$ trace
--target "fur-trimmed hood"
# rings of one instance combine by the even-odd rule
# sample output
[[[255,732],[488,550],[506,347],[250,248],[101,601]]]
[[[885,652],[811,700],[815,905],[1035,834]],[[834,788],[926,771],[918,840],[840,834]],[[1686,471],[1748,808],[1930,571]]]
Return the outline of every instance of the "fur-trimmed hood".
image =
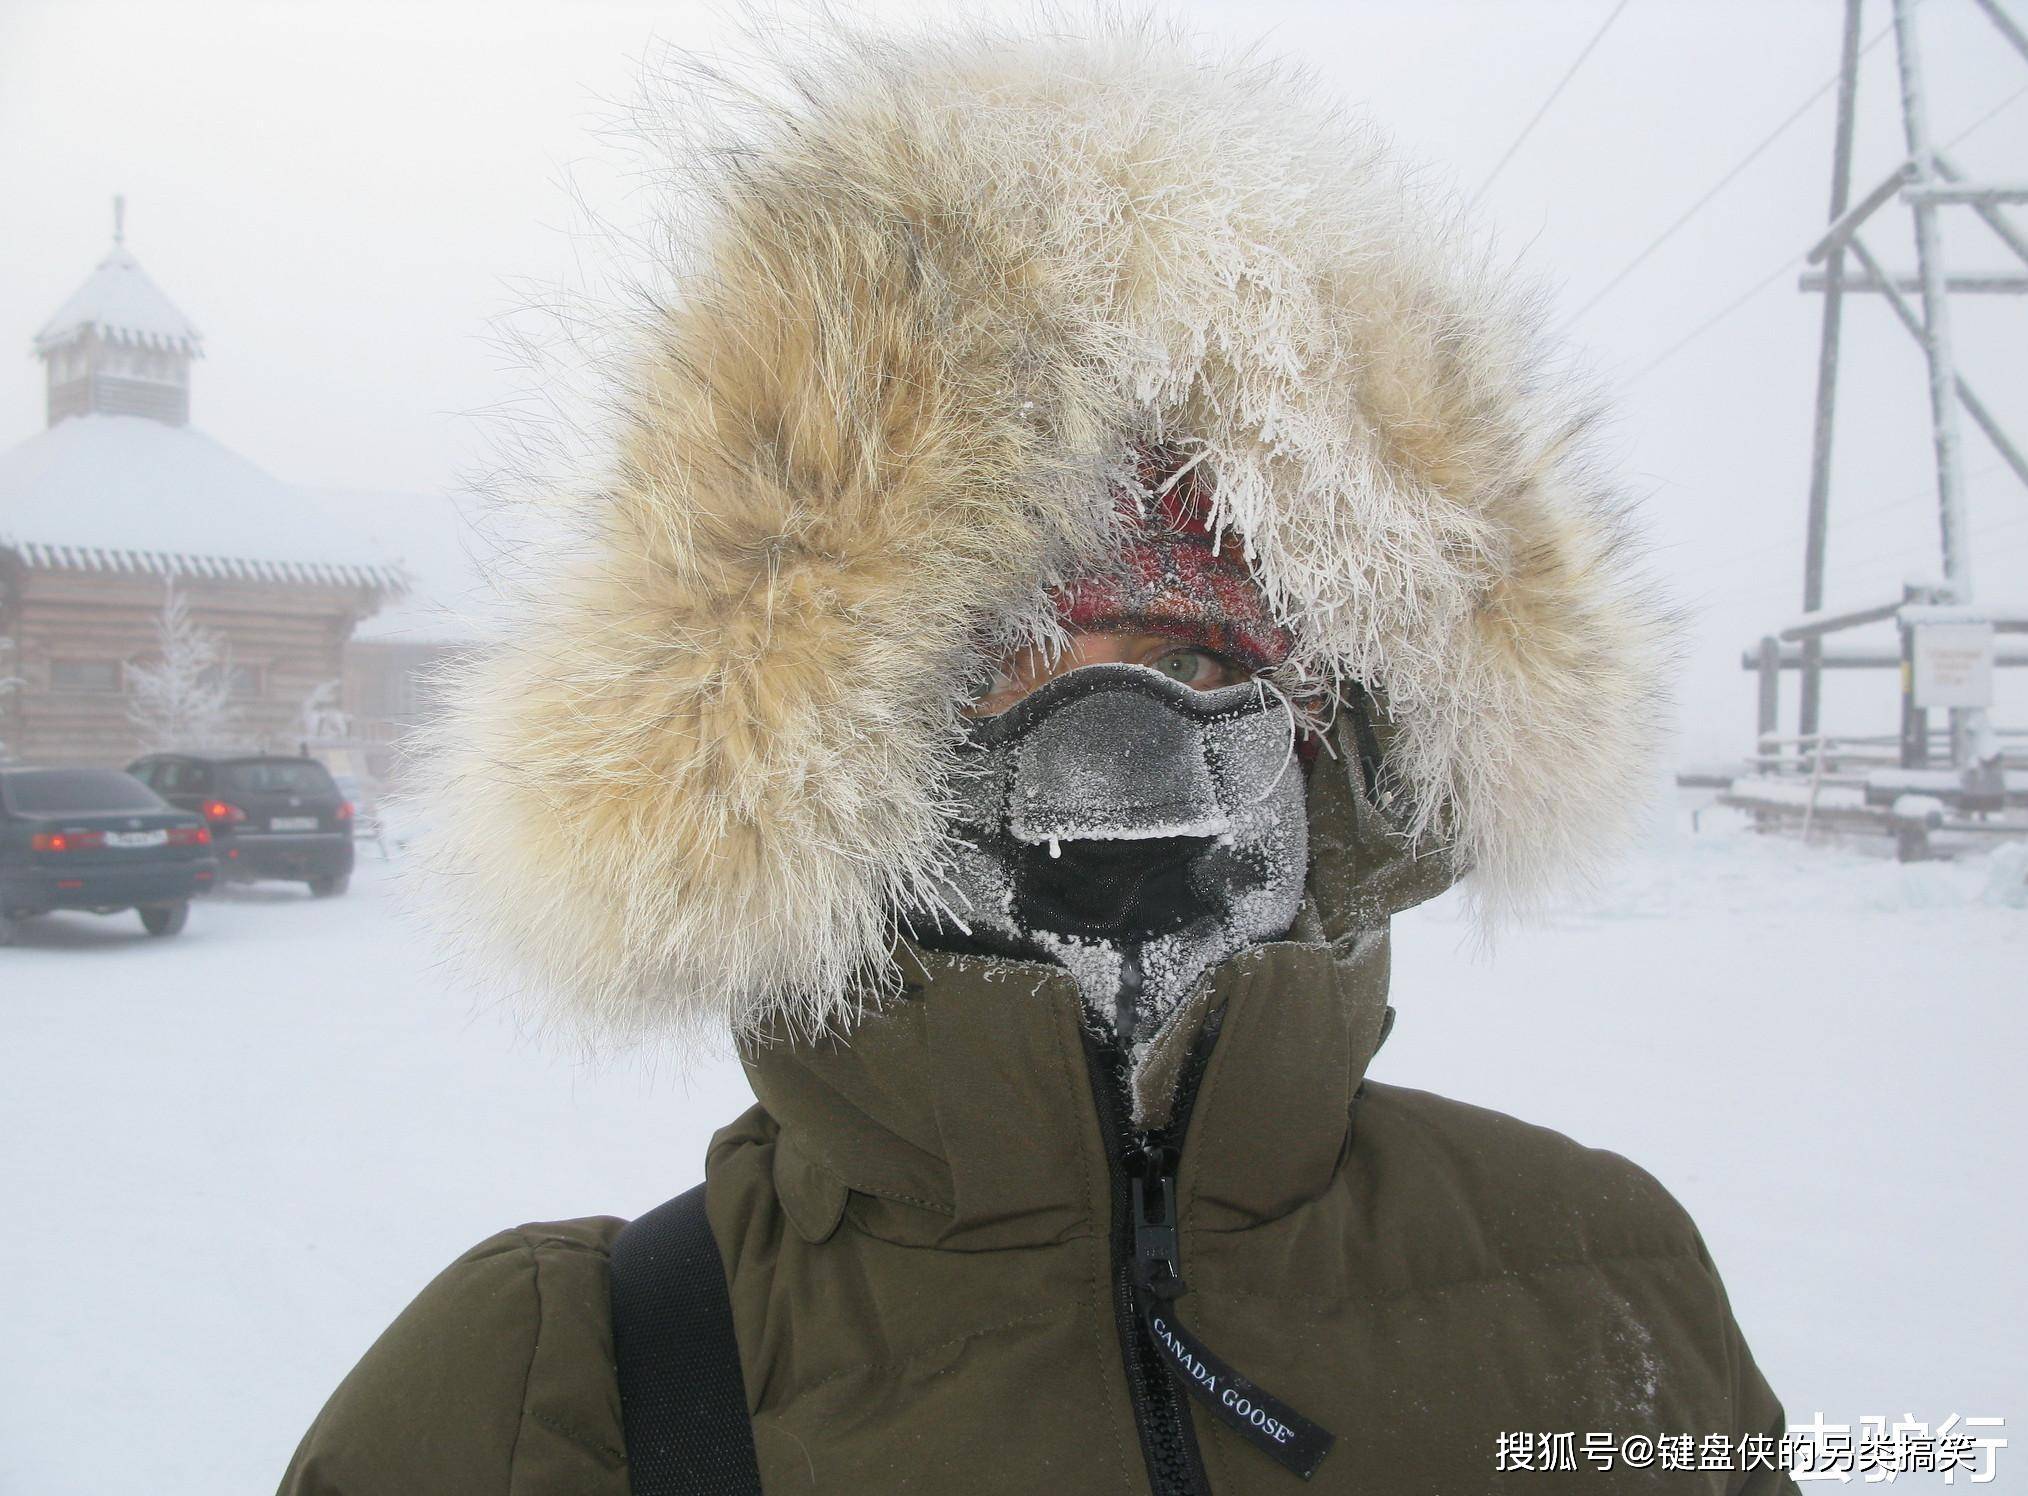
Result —
[[[1667,712],[1663,692],[1672,621],[1642,571],[1619,492],[1585,458],[1589,405],[1540,346],[1529,300],[1365,127],[1335,112],[1285,70],[1207,57],[1160,28],[1102,24],[1085,37],[966,34],[899,42],[836,36],[775,95],[714,112],[716,135],[673,146],[664,295],[643,299],[630,362],[608,370],[617,422],[602,483],[581,502],[591,543],[540,579],[514,637],[458,680],[431,756],[432,874],[471,940],[608,1032],[831,1021],[889,967],[894,912],[922,899],[943,847],[959,711],[984,663],[1049,629],[1044,591],[1115,540],[1112,493],[1138,442],[1200,451],[1221,523],[1300,642],[1294,668],[1321,687],[1366,682],[1391,716],[1388,771],[1405,833],[1470,865],[1481,908],[1499,915],[1611,853],[1640,809]]]

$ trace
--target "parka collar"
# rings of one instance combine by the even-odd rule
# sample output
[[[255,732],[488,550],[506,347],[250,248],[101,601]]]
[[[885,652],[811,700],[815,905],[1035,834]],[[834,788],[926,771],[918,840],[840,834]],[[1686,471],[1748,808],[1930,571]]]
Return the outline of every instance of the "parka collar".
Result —
[[[902,941],[897,952],[905,984],[844,1033],[795,1039],[778,1030],[741,1051],[757,1096],[782,1129],[776,1154],[776,1188],[797,1229],[811,1241],[834,1231],[849,1203],[861,1228],[908,1243],[975,1250],[1035,1244],[1102,1228],[1109,1198],[1108,1142],[1101,1136],[1080,998],[1064,969],[1045,963],[937,952]],[[1182,1146],[1181,1193],[1186,1219],[1221,1230],[1273,1219],[1325,1188],[1349,1127],[1350,1099],[1384,1033],[1391,915],[1446,889],[1458,871],[1451,857],[1410,843],[1370,789],[1374,761],[1382,758],[1390,728],[1377,722],[1383,754],[1365,754],[1341,720],[1333,755],[1309,771],[1308,818],[1312,859],[1304,910],[1288,940],[1253,947],[1208,972],[1143,1069],[1138,1109],[1150,1128],[1167,1122],[1175,1082],[1212,1012],[1223,1015]]]
[[[848,1038],[750,1047],[744,1056],[757,1096],[781,1128],[775,1168],[776,1188],[801,1235],[819,1241],[834,1231],[849,1203],[859,1229],[911,1245],[984,1250],[1045,1244],[1104,1230],[1110,1179],[1076,988],[1064,971],[1037,963],[911,949],[905,993],[856,1025]],[[1179,1067],[1213,1011],[1223,1015],[1182,1147],[1181,1204],[1200,1228],[1237,1230],[1284,1214],[1326,1188],[1344,1144],[1352,1095],[1383,1033],[1387,955],[1384,929],[1336,944],[1289,941],[1254,947],[1211,972],[1165,1044],[1165,1062]]]

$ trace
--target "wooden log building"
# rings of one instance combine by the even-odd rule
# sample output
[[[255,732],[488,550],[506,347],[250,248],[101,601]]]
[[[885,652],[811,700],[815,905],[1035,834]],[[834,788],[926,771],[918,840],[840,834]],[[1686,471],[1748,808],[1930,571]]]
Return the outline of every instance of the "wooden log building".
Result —
[[[196,623],[223,640],[238,745],[293,752],[302,737],[305,703],[330,682],[341,682],[347,735],[381,743],[396,738],[428,709],[416,678],[459,641],[431,628],[352,646],[358,625],[385,612],[416,614],[416,575],[349,497],[284,483],[190,426],[190,370],[203,351],[202,337],[127,251],[117,209],[113,249],[34,339],[47,376],[46,429],[0,456],[0,682],[0,744],[15,762],[119,765],[143,747],[130,717],[129,671],[157,656],[157,628],[170,586],[181,593]],[[409,495],[378,510],[444,510],[449,506]]]

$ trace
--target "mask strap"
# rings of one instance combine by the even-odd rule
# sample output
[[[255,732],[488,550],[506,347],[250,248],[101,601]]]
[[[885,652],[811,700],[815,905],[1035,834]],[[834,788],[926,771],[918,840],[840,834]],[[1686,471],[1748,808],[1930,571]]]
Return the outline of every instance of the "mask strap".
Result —
[[[1295,710],[1292,700],[1280,686],[1264,676],[1255,676],[1253,681],[1258,695],[1263,691],[1271,691],[1284,707],[1287,716],[1289,732],[1289,744],[1279,769],[1267,789],[1252,803],[1257,806],[1264,803],[1274,794],[1286,773],[1289,764],[1295,761],[1299,732]],[[1263,697],[1260,701],[1264,708],[1265,702]]]

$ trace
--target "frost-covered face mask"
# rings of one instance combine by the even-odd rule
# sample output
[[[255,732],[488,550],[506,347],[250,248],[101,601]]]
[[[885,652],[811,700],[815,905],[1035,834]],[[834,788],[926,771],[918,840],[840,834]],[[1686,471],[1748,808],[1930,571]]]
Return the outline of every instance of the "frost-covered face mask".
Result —
[[[1295,722],[1285,698],[1259,680],[1201,692],[1143,665],[1107,664],[1074,669],[971,728],[945,898],[974,942],[1005,953],[1054,960],[1071,971],[1094,1018],[1137,1061],[1202,974],[1231,954],[1286,933],[1300,906],[1307,868],[1304,776],[1295,758]]]

